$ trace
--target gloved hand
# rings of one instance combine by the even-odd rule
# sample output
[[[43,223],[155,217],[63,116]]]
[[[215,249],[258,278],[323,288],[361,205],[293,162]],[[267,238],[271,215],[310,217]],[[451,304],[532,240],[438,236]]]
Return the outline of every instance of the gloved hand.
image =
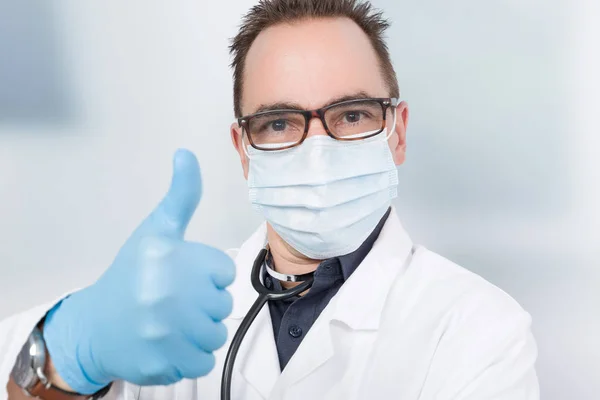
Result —
[[[234,279],[235,269],[233,261],[222,251],[199,243],[187,242],[183,240],[185,230],[198,204],[201,194],[201,178],[197,160],[191,152],[180,149],[175,155],[172,183],[167,195],[153,212],[136,230],[121,249],[113,263],[96,283],[66,298],[46,315],[43,331],[49,353],[56,370],[63,380],[79,393],[92,394],[115,380],[123,380],[141,385],[164,385],[173,383],[185,378],[195,378],[208,374],[214,366],[215,361],[212,352],[225,344],[227,331],[222,321],[232,310],[232,298],[225,289]]]

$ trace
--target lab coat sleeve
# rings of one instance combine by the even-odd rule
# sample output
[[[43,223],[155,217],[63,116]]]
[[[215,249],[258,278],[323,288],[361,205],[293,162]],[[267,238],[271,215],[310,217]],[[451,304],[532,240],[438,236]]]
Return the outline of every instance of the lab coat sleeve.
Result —
[[[18,354],[27,340],[33,329],[44,316],[60,299],[57,301],[41,305],[24,312],[0,321],[0,399],[6,399],[8,396],[6,392],[6,386],[8,382],[10,374],[14,365]]]
[[[538,381],[534,366],[537,351],[534,339],[530,332],[524,332],[520,335],[516,335],[511,339],[511,343],[502,354],[497,354],[494,363],[481,366],[478,376],[474,376],[472,381],[454,398],[457,400],[481,400],[485,399],[504,400],[540,400]]]
[[[33,329],[49,310],[61,301],[66,295],[54,301],[37,306],[27,311],[15,315],[0,321],[0,400],[7,400],[8,396],[6,388],[10,375],[18,354],[27,340]],[[109,392],[103,399],[108,400],[134,399],[137,397],[131,394],[139,387],[120,381],[114,383]]]
[[[483,289],[463,297],[461,312],[454,315],[438,345],[438,351],[431,365],[430,374],[436,377],[435,381],[439,383],[434,398],[448,400],[539,400],[539,386],[534,364],[537,357],[537,347],[531,331],[531,318],[513,299],[496,287],[485,285]]]

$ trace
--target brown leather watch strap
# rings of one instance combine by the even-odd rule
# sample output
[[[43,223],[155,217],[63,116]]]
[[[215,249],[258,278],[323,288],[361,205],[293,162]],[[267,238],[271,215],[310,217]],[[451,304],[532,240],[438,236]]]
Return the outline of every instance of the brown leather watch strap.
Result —
[[[107,394],[110,389],[110,385],[98,392],[92,395],[83,395],[76,393],[66,391],[51,385],[47,387],[40,381],[29,390],[29,394],[43,400],[79,400],[98,399]]]
[[[39,398],[45,400],[86,400],[90,398],[90,395],[82,395],[75,393],[68,392],[51,385],[47,387],[41,382],[43,381],[38,381],[37,384],[30,389],[29,392],[31,395]]]

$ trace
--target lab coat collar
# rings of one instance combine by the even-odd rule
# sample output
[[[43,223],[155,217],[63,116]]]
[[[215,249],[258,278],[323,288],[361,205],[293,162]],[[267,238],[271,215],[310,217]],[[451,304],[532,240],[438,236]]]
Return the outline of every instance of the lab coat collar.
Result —
[[[389,291],[399,275],[403,274],[411,259],[413,244],[401,225],[394,209],[370,252],[333,298],[315,322],[285,368],[273,391],[275,398],[284,397],[279,395],[293,389],[295,385],[314,372],[326,367],[337,351],[343,352],[344,343],[349,344],[340,337],[340,325],[347,327],[346,332],[350,334],[359,331],[363,332],[362,337],[376,335]]]
[[[379,325],[380,314],[386,297],[395,277],[400,273],[405,261],[410,254],[413,244],[410,238],[402,226],[394,206],[379,236],[370,251],[357,269],[342,286],[334,298],[336,311],[333,318],[342,322],[354,329],[377,329]],[[260,250],[265,246],[267,239],[266,223],[263,223],[245,243],[240,248],[236,258],[238,276],[230,289],[235,298],[233,309],[230,318],[240,319],[244,317],[258,295],[251,285],[250,276],[253,263]],[[369,296],[361,296],[357,294],[366,292]]]
[[[235,384],[235,371],[238,370],[245,381],[257,391],[263,398],[267,399],[281,374],[277,350],[268,307],[264,306],[251,325],[240,347],[234,370],[234,386]],[[235,259],[237,272],[236,279],[229,289],[234,296],[233,310],[229,318],[241,322],[258,296],[251,283],[251,272],[253,264],[259,252],[266,244],[267,230],[264,222],[245,243],[241,246]],[[260,354],[255,354],[258,348]],[[230,332],[231,336],[236,332]]]
[[[339,321],[356,330],[375,330],[379,328],[382,311],[389,291],[397,276],[403,273],[413,248],[413,242],[403,228],[394,207],[392,207],[392,211],[371,250],[362,262],[340,289],[332,301],[331,306],[335,309],[331,319]]]
[[[239,368],[242,376],[265,398],[285,390],[329,360],[335,352],[329,327],[332,321],[339,321],[353,330],[377,330],[388,293],[396,277],[402,273],[412,249],[412,242],[402,227],[394,208],[391,213],[372,249],[356,270],[343,285],[319,317],[307,335],[281,375],[271,321],[268,306],[263,308],[250,328],[243,343],[238,356]],[[256,256],[266,243],[266,224],[262,224],[252,236],[242,245],[236,258],[238,273],[236,280],[230,289],[234,295],[234,306],[230,318],[241,320],[247,313],[257,296],[250,282],[250,272]]]
[[[254,262],[260,250],[265,247],[267,240],[267,234],[266,223],[262,223],[259,227],[245,243],[241,246],[235,259],[237,273],[235,281],[229,288],[230,292],[234,294],[234,300],[233,309],[230,318],[242,320],[259,294],[253,289],[251,282],[251,273]]]

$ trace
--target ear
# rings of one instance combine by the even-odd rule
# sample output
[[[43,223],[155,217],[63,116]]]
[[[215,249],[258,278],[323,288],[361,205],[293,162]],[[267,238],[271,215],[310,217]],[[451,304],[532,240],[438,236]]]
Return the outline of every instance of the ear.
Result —
[[[243,146],[247,145],[244,142],[242,129],[237,122],[233,122],[230,128],[230,131],[232,142],[240,158],[241,163],[245,179],[248,179],[249,162]]]
[[[406,133],[409,116],[408,104],[403,100],[396,108],[396,120],[395,131],[390,138],[388,142],[393,155],[395,164],[398,166],[404,163],[406,156]]]

